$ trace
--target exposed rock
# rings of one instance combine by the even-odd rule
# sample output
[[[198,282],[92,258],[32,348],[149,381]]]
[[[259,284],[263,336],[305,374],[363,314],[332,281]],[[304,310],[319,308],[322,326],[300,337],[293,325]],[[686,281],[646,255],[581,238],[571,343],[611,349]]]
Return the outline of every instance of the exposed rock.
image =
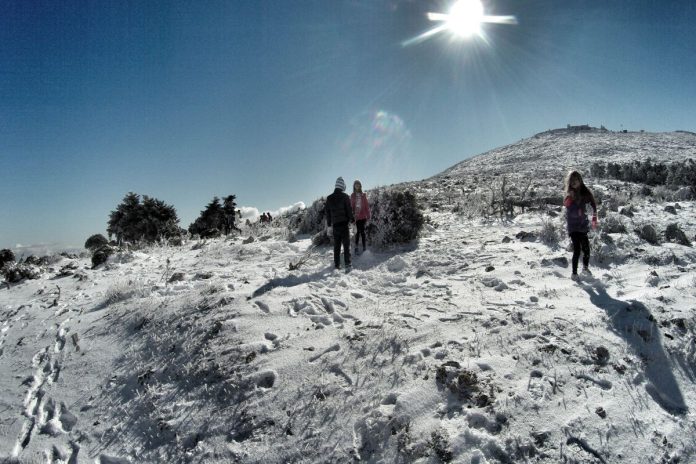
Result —
[[[686,235],[676,222],[668,225],[665,232],[665,236],[667,240],[671,242],[675,242],[685,246],[691,246],[691,242]]]
[[[185,273],[181,272],[174,272],[168,281],[170,283],[183,281],[185,278]]]
[[[50,260],[49,260],[48,256],[39,257],[33,256],[35,255],[31,255],[24,259],[23,263],[28,265],[39,266],[44,266],[48,265]]]
[[[537,238],[535,233],[531,232],[521,231],[516,234],[516,238],[522,241],[523,242],[527,242],[536,241]]]
[[[603,366],[607,364],[610,358],[609,352],[606,348],[602,346],[598,346],[594,351],[592,358],[593,362],[598,365]]]
[[[564,257],[556,257],[551,259],[543,258],[541,261],[541,265],[544,266],[550,266],[555,265],[560,267],[567,268],[569,264],[568,258]]]
[[[634,210],[632,206],[628,206],[630,207],[624,207],[620,208],[619,213],[619,214],[623,215],[627,217],[633,217],[634,215]]]
[[[92,269],[93,269],[104,263],[108,260],[108,257],[112,255],[115,251],[115,249],[108,245],[105,245],[96,250],[93,254],[91,259],[92,265]]]
[[[73,275],[78,268],[79,266],[77,262],[76,261],[72,261],[62,267],[56,276],[57,277],[64,277]]]
[[[646,224],[641,227],[635,231],[640,238],[644,240],[653,245],[659,245],[659,238],[656,230],[651,224]]]
[[[251,236],[241,242],[244,244],[249,244],[254,242],[255,240],[253,236]]]

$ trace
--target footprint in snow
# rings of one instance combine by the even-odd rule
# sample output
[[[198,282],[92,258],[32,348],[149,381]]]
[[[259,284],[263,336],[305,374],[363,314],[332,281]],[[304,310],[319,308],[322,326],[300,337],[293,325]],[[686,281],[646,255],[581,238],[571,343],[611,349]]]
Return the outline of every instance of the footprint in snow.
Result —
[[[97,464],[130,464],[132,463],[131,459],[114,456],[104,454],[99,456],[95,462]]]
[[[51,451],[46,451],[46,456],[48,464],[77,464],[77,456],[79,452],[80,448],[76,443],[71,441],[70,444],[71,449],[69,452],[61,449],[57,445],[53,445]]]
[[[341,349],[339,344],[334,344],[322,352],[309,358],[309,362],[314,362],[322,357],[328,353],[336,351],[340,351],[340,349]]]
[[[349,375],[345,373],[345,371],[341,368],[339,364],[334,364],[329,368],[329,372],[344,380],[345,382],[348,386],[352,386],[353,385],[353,381]]]
[[[332,301],[325,297],[321,297],[321,300],[324,307],[327,313],[331,314],[335,312],[335,309],[334,304]]]
[[[255,301],[255,303],[259,309],[268,314],[269,312],[270,314],[270,309],[268,305],[266,303],[259,301]]]
[[[274,348],[278,348],[280,344],[280,340],[278,336],[278,335],[268,332],[264,333],[264,338],[269,341],[273,344]]]

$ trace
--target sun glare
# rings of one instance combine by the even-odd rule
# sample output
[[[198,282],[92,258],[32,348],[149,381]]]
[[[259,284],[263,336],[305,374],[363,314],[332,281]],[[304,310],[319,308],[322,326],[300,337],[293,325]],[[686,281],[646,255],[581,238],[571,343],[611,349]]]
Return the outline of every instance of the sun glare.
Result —
[[[482,3],[478,0],[460,0],[453,5],[450,11],[446,22],[447,28],[460,37],[468,37],[481,32],[481,23],[484,17],[484,12]]]
[[[485,14],[484,7],[481,0],[457,0],[451,7],[448,13],[428,12],[427,16],[430,21],[439,22],[440,24],[433,28],[424,32],[417,36],[402,42],[402,46],[408,46],[422,42],[430,38],[443,32],[448,32],[453,36],[459,39],[469,39],[478,37],[486,41],[486,37],[483,30],[482,25],[486,23],[491,24],[504,24],[513,25],[517,24],[517,20],[515,16],[498,16]]]

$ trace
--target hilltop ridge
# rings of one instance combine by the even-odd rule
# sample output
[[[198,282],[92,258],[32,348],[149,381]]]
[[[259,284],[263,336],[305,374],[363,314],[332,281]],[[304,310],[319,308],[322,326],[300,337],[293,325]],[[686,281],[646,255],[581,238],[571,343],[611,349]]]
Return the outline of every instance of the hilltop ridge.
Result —
[[[599,161],[628,162],[648,159],[669,162],[696,159],[696,134],[681,131],[657,133],[645,132],[578,131],[559,129],[540,133],[511,144],[491,150],[463,161],[428,179],[461,176],[467,174],[499,174],[503,172],[514,175],[556,176],[564,173],[572,167],[588,170],[592,162]]]

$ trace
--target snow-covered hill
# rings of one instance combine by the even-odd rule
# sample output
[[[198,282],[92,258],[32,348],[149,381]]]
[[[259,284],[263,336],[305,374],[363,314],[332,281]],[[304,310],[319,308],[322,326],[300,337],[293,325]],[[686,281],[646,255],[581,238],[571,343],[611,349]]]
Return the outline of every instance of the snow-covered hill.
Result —
[[[532,176],[539,178],[565,174],[570,168],[588,171],[594,161],[611,161],[617,163],[624,163],[636,160],[644,161],[649,158],[666,162],[696,159],[696,134],[682,131],[663,133],[591,131],[585,132],[555,130],[538,134],[510,145],[495,149],[457,164],[435,177],[458,176],[469,174],[499,174]]]
[[[247,229],[238,237],[118,253],[105,266],[92,270],[87,259],[64,259],[45,269],[41,278],[0,289],[0,458],[7,462],[91,463],[212,462],[274,463],[301,462],[617,463],[694,462],[696,458],[696,253],[691,247],[664,241],[651,245],[634,232],[648,223],[660,232],[676,222],[691,240],[696,232],[696,202],[662,202],[650,196],[620,197],[632,216],[612,211],[612,192],[606,193],[600,230],[593,236],[593,276],[576,283],[569,278],[567,238],[557,238],[562,221],[561,209],[551,205],[502,218],[470,216],[450,190],[454,180],[486,175],[533,176],[561,196],[561,175],[570,168],[588,166],[600,152],[604,160],[636,159],[649,155],[658,161],[694,157],[696,137],[689,134],[548,133],[470,159],[433,178],[408,185],[424,198],[428,223],[419,241],[387,250],[369,250],[355,259],[352,273],[334,272],[330,248],[312,249],[309,237],[290,242],[283,228]],[[591,188],[603,190],[602,179],[589,179]],[[296,271],[288,267],[306,259]]]

